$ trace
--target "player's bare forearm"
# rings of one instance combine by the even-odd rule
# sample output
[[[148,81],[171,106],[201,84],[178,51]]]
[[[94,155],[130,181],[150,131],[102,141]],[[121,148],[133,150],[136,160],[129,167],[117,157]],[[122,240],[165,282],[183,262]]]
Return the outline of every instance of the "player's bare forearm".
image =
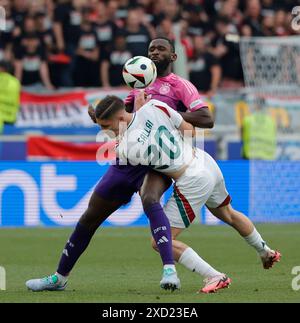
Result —
[[[214,121],[211,113],[207,106],[193,112],[180,112],[184,120],[190,123],[195,127],[204,128],[213,128],[214,124]]]

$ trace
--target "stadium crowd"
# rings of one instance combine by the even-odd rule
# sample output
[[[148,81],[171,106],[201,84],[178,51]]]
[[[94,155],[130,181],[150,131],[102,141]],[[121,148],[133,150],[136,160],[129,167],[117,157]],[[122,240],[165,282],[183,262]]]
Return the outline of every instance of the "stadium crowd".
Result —
[[[123,64],[131,57],[137,55],[147,55],[147,49],[150,39],[161,35],[175,40],[174,25],[179,25],[181,42],[188,59],[188,68],[190,79],[202,92],[213,94],[222,80],[231,80],[242,83],[243,78],[239,52],[239,36],[281,36],[292,35],[297,32],[291,28],[292,8],[300,4],[299,0],[140,0],[133,1],[121,0],[0,0],[0,6],[4,7],[6,14],[6,30],[1,32],[0,41],[0,60],[10,61],[14,73],[24,86],[40,84],[49,89],[74,86],[97,87],[122,86],[123,82],[121,73]]]

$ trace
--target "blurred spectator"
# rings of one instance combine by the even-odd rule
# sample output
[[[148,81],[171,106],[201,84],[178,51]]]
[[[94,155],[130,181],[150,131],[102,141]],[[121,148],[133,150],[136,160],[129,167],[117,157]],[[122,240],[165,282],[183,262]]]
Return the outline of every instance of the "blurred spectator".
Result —
[[[125,34],[121,32],[115,36],[114,46],[111,52],[106,54],[101,64],[101,75],[102,85],[106,87],[113,86],[124,86],[124,81],[122,75],[122,71],[123,67],[127,60],[132,57],[132,53],[127,49],[126,40]]]
[[[15,25],[21,28],[22,28],[23,24],[23,22],[28,13],[29,1],[30,0],[12,0],[13,4],[11,14],[11,16],[14,21]]]
[[[54,14],[54,34],[56,39],[57,47],[59,51],[65,51],[70,54],[74,54],[78,35],[81,22],[81,12],[80,12],[82,5],[79,0],[67,0],[63,1],[61,0],[55,9]]]
[[[215,35],[212,41],[211,53],[218,58],[222,66],[223,76],[230,79],[239,81],[243,79],[242,70],[239,52],[239,44],[236,38],[237,34],[236,33],[235,26],[231,24],[227,18],[223,17],[219,17],[216,21],[215,26]]]
[[[117,27],[115,23],[109,19],[109,17],[106,4],[102,3],[104,2],[99,2],[97,5],[97,12],[95,28],[96,28],[97,35],[101,50],[106,52],[109,53],[112,47],[112,43],[117,29]]]
[[[240,35],[243,37],[251,37],[252,35],[252,31],[250,26],[245,24],[246,25],[242,25],[240,29]]]
[[[183,46],[185,50],[185,54],[187,58],[192,58],[193,56],[193,42],[192,37],[188,35],[188,22],[185,20],[181,20],[180,24],[179,22],[180,28],[180,37],[181,43]]]
[[[45,6],[46,0],[33,0],[35,1],[29,0],[28,5],[28,14],[34,16],[39,12],[42,12],[45,8]]]
[[[14,124],[16,120],[19,108],[20,94],[20,82],[12,74],[12,68],[8,62],[4,61],[0,61],[0,134],[2,134],[4,123]]]
[[[282,9],[280,9],[276,11],[274,21],[274,31],[276,36],[285,36],[289,35],[289,28],[287,24],[288,21],[286,12]]]
[[[197,88],[200,92],[205,93],[208,97],[212,97],[216,92],[221,80],[221,67],[218,61],[212,54],[208,52],[204,36],[195,36],[194,41],[194,54],[193,58],[189,62],[189,70],[190,80]]]
[[[128,48],[133,55],[134,56],[142,55],[143,56],[147,56],[148,50],[148,46],[151,39],[149,30],[141,23],[141,18],[137,9],[130,9],[128,12],[128,16],[126,20],[126,25],[125,29],[126,33],[126,39],[128,46]]]
[[[26,34],[22,40],[22,44],[17,47],[17,51],[15,55],[15,75],[20,81],[22,85],[29,85],[34,86],[38,85],[42,83],[46,88],[50,90],[54,89],[49,77],[48,63],[47,64],[45,51],[37,34]]]
[[[239,3],[239,1],[237,0],[226,0],[222,5],[219,14],[222,17],[224,17],[230,20],[232,24],[233,24],[237,27],[242,23],[243,17],[238,7]]]
[[[122,20],[126,20],[126,19],[128,16],[128,10],[136,5],[136,1],[132,0],[118,0],[118,9],[116,13],[116,18]]]
[[[209,26],[209,19],[203,9],[200,5],[191,5],[191,4],[185,6],[186,16],[188,23],[188,33],[189,35],[202,36],[208,30]]]
[[[262,32],[264,36],[273,36],[275,35],[274,30],[274,15],[269,13],[265,15],[262,20]]]
[[[96,31],[95,30],[90,19],[90,9],[86,7],[82,9],[82,19],[79,31],[77,43],[75,62],[74,71],[74,85],[76,86],[95,87],[99,85],[99,62],[98,64],[99,56],[99,49]]]
[[[291,11],[294,6],[300,5],[300,0],[0,0],[0,5],[6,9],[6,30],[0,33],[0,57],[10,60],[15,65],[14,56],[18,55],[20,45],[27,41],[27,35],[36,34],[41,41],[40,48],[44,52],[45,62],[49,62],[51,82],[59,87],[67,87],[80,84],[87,84],[84,80],[80,81],[78,76],[85,73],[79,73],[79,67],[75,65],[75,60],[82,60],[83,56],[78,57],[78,40],[82,33],[82,7],[90,8],[89,19],[92,23],[97,35],[98,62],[88,62],[100,66],[102,59],[107,60],[111,53],[116,50],[115,37],[120,30],[125,33],[126,45],[127,50],[133,55],[147,55],[147,50],[150,40],[157,36],[163,36],[175,40],[174,30],[179,25],[181,29],[179,46],[184,46],[185,54],[193,60],[193,37],[198,36],[205,36],[210,51],[220,62],[222,69],[222,76],[227,79],[236,80],[242,80],[242,71],[239,55],[239,36],[284,36],[300,34],[291,28],[291,22],[293,18]],[[109,73],[109,69],[101,67],[101,79],[106,85],[110,83],[110,75],[103,76],[103,69]],[[99,66],[90,83],[99,86]]]
[[[246,16],[244,20],[244,24],[248,25],[251,29],[252,36],[263,36],[261,25],[261,5],[259,1],[260,0],[247,0],[246,9]]]
[[[157,36],[164,37],[165,37],[173,41],[175,41],[175,37],[174,28],[177,24],[179,26],[180,32],[180,45],[182,45],[184,49],[186,57],[188,58],[192,58],[193,56],[193,44],[192,37],[189,35],[188,30],[188,23],[186,20],[182,20],[178,23],[173,23],[171,19],[169,18],[164,18],[161,22],[159,26],[157,28]]]
[[[47,52],[50,52],[54,50],[55,46],[54,39],[54,35],[51,28],[51,24],[49,20],[48,21],[47,16],[45,12],[40,11],[35,14],[35,16],[36,30],[40,38],[44,44],[47,50]]]
[[[165,4],[163,12],[164,12],[164,15],[174,22],[179,22],[179,21],[181,18],[180,11],[180,7],[177,0],[165,0]]]
[[[151,22],[153,19],[152,15],[150,15],[146,13],[146,9],[144,6],[140,5],[134,8],[137,10],[137,13],[140,18],[141,24],[145,27],[146,27],[150,35],[151,39],[155,38],[156,36],[156,31]]]
[[[276,7],[274,3],[274,0],[263,0],[261,1],[262,7],[262,11],[261,9],[262,15],[262,16],[266,17],[267,16],[274,16]]]
[[[164,37],[169,38],[167,39],[174,40],[175,38],[175,36],[173,30],[173,24],[171,19],[169,18],[164,18],[160,23],[157,28],[157,36]]]
[[[277,136],[277,129],[276,123],[270,115],[264,111],[265,104],[263,99],[259,99],[254,105],[254,112],[243,119],[241,133],[242,131],[243,152],[242,156],[246,159],[263,160],[273,160],[276,158]]]
[[[118,1],[116,0],[109,0],[107,3],[107,16],[110,21],[114,21],[119,27],[121,27],[120,22],[117,17],[118,5]]]
[[[154,1],[154,2],[152,5],[152,25],[155,27],[157,27],[165,17],[164,10],[165,4],[165,0],[156,0],[158,1]]]
[[[63,81],[64,86],[73,86],[73,81],[72,77],[74,69],[74,60],[78,37],[80,32],[81,16],[81,8],[83,5],[81,0],[64,0],[59,2],[54,12],[54,22],[53,29],[57,48],[59,52],[63,52],[69,55],[72,59],[71,63],[65,71],[64,70],[62,75]]]
[[[151,0],[137,0],[136,3],[139,6],[143,7],[147,12],[151,10],[151,6],[153,1]]]
[[[17,27],[14,32],[13,36],[13,40],[14,50],[21,45],[23,45],[26,37],[28,35],[37,34],[36,25],[34,17],[30,15],[29,15],[24,18],[22,29],[21,27]],[[41,44],[41,46],[44,46],[44,44]]]
[[[4,46],[3,47],[5,54],[5,59],[6,59],[10,60],[11,58],[12,47],[11,46],[13,38],[13,32],[15,27],[15,23],[14,19],[12,15],[12,3],[8,0],[0,0],[0,6],[4,8],[5,9],[6,17],[6,29],[2,31],[1,30],[0,42],[0,46]],[[1,56],[0,59],[1,61]]]

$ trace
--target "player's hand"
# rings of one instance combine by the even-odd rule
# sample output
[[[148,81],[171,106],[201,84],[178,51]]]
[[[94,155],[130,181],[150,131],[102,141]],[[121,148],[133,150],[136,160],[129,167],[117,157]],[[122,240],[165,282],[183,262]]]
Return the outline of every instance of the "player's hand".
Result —
[[[135,110],[138,111],[143,105],[149,101],[149,98],[148,100],[147,95],[144,90],[140,90],[140,91],[136,97],[135,98]]]
[[[97,122],[95,114],[95,110],[92,105],[89,105],[88,108],[88,113],[90,117],[94,123],[98,123]]]

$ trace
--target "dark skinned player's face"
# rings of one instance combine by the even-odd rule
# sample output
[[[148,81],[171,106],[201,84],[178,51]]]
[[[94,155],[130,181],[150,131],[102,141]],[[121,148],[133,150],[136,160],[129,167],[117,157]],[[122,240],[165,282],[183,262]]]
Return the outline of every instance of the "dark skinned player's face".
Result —
[[[166,40],[162,39],[156,39],[151,42],[148,49],[148,56],[155,64],[157,68],[158,75],[160,75],[164,73],[170,65],[171,63],[175,61],[177,57],[175,53],[172,52],[172,48],[170,44]]]

